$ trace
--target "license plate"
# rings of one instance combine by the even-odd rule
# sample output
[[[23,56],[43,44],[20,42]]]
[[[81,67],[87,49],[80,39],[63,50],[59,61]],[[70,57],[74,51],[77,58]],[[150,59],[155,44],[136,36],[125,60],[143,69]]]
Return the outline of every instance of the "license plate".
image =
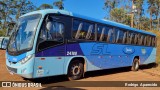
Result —
[[[42,76],[44,74],[44,70],[37,70],[37,76]]]

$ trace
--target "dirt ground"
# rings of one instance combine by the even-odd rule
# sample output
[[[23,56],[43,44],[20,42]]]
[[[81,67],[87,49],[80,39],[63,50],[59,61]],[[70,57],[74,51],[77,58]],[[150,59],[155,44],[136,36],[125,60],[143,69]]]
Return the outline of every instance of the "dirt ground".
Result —
[[[32,80],[23,79],[23,78],[17,75],[12,75],[7,71],[5,63],[5,52],[4,50],[0,50],[0,81],[23,81],[27,82],[27,81],[31,82],[42,83],[42,87],[40,88],[4,88],[0,87],[0,90],[6,90],[11,89],[20,90],[24,89],[29,90],[38,90],[36,89],[45,90],[61,90],[65,89],[70,90],[87,90],[85,89],[94,90],[116,90],[140,90],[138,89],[145,90],[152,90],[152,89],[156,90],[160,90],[160,87],[113,87],[115,85],[108,87],[106,87],[100,84],[105,84],[103,83],[109,84],[113,82],[111,81],[123,81],[121,84],[125,82],[129,81],[134,83],[134,81],[160,81],[160,68],[159,66],[155,67],[153,67],[150,65],[145,66],[141,66],[139,71],[135,72],[134,71],[130,71],[130,67],[114,69],[105,70],[89,72],[86,73],[84,78],[80,80],[74,81],[76,82],[71,82],[67,81],[66,76],[57,76],[46,78],[44,78]],[[71,85],[75,85],[75,86],[67,87],[68,83]],[[82,85],[77,85],[77,87],[76,87],[76,83],[79,84],[84,84],[81,86]],[[160,82],[157,84],[160,86]],[[89,86],[85,86],[85,84],[87,85]],[[100,82],[101,81],[103,82]],[[109,82],[110,81],[112,82]]]

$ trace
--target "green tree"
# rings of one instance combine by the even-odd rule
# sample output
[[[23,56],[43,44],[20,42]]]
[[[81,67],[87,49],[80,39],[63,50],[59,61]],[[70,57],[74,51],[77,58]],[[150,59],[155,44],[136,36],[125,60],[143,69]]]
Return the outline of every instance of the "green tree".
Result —
[[[14,3],[16,4],[14,8],[15,8],[16,18],[17,21],[19,17],[20,16],[26,13],[36,10],[36,6],[34,6],[32,2],[28,0],[18,0]]]
[[[120,23],[124,23],[124,22],[126,18],[126,11],[122,8],[115,8],[113,9],[112,9],[110,13],[111,19],[112,20]]]
[[[61,10],[65,9],[64,8],[64,2],[63,4],[64,0],[61,0],[53,2],[53,5],[57,7]]]
[[[5,36],[6,32],[6,29],[2,29],[1,31],[0,29],[0,37],[3,36]]]
[[[37,8],[41,10],[44,9],[53,9],[53,6],[49,4],[43,4],[39,6],[41,7]]]
[[[119,1],[117,0],[105,0],[104,4],[104,8],[103,9],[107,11],[107,13],[105,17],[105,18],[109,19],[111,17],[109,13],[108,15],[108,11],[110,13],[112,9],[116,8],[117,4],[118,6]]]
[[[141,24],[140,25],[140,29],[145,30],[149,30],[150,28],[150,19],[145,16],[141,16],[143,17],[140,17]]]
[[[18,20],[19,16],[20,16],[31,11],[37,10],[36,9],[36,8],[33,4],[33,3],[28,0],[1,0],[0,3],[0,24],[1,22],[0,27],[0,29],[3,29],[0,31],[4,31],[7,32],[4,30],[11,29],[12,29],[12,28],[17,20]],[[3,34],[2,32],[1,34]]]
[[[11,15],[13,15],[13,12],[11,7],[13,7],[13,4],[11,0],[2,0],[0,3],[0,10],[1,14],[0,12],[2,26],[1,27],[2,29],[6,29],[4,28],[7,27],[7,21],[12,20]]]
[[[135,2],[137,12],[136,15],[138,19],[138,23],[139,22],[137,26],[139,26],[136,28],[140,28],[141,20],[140,19],[142,16],[144,10],[142,6],[144,2],[144,0],[134,0],[134,4]]]
[[[153,18],[152,18],[156,11],[155,0],[149,0],[147,1],[148,5],[148,11],[150,15],[150,29],[151,31],[153,27],[152,26],[153,22]]]
[[[160,0],[155,0],[156,8],[156,15],[155,13],[156,16],[157,21],[156,19],[157,22],[157,30],[160,30]]]

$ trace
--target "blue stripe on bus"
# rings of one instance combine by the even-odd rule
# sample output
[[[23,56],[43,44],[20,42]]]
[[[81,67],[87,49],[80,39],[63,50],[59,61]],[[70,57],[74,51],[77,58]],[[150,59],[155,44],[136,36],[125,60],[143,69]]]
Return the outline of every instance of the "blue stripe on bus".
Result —
[[[67,51],[70,52],[77,52],[76,55],[83,55],[83,53],[79,45],[80,44],[65,44],[67,45],[58,46],[44,50],[36,54],[36,57],[47,57],[52,56],[50,57],[56,56],[73,56],[70,54],[71,55],[67,55],[66,51],[67,53]]]
[[[92,43],[86,43],[72,44],[68,44],[61,46],[54,47],[40,52],[36,54],[36,57],[41,57],[56,56],[75,56],[73,55],[68,55],[65,53],[65,49],[67,53],[67,50],[68,51],[73,51],[77,52],[77,55],[80,55],[85,56],[89,63],[94,65],[94,66],[98,68],[96,69],[101,68],[113,68],[118,67],[129,66],[132,64],[132,60],[133,60],[135,56],[140,56],[140,63],[142,64],[148,62],[154,62],[155,58],[154,60],[156,49],[153,49],[153,47],[136,46],[124,45],[111,44],[103,43],[95,43],[90,42]],[[148,60],[152,58],[150,57],[154,58],[152,60]],[[62,49],[63,53],[60,52]],[[66,50],[65,48],[66,46]]]
[[[102,68],[113,68],[127,66],[131,66],[132,64],[132,60],[133,60],[135,56],[140,56],[140,63],[142,64],[146,62],[147,62],[146,59],[147,61],[149,57],[156,57],[155,56],[155,52],[156,50],[152,47],[136,46],[119,45],[113,44],[95,43],[81,43],[80,45],[83,52],[89,62],[90,62],[97,67]],[[134,50],[133,54],[127,53],[123,51],[125,50],[122,50],[126,47],[134,48]],[[154,58],[153,59],[148,61],[150,64],[152,62],[156,62],[153,60],[155,60]]]
[[[156,48],[151,47],[135,46],[121,45],[102,43],[95,43],[90,42],[92,43],[86,43],[72,44],[68,44],[61,46],[54,47],[47,50],[42,51],[44,52],[39,52],[39,53],[35,55],[38,57],[46,57],[50,56],[53,57],[57,57],[54,55],[58,55],[62,56],[62,54],[58,53],[57,49],[58,50],[62,50],[63,49],[65,53],[65,50],[70,51],[77,51],[78,55],[80,55],[84,56],[87,61],[87,68],[86,66],[87,71],[99,70],[104,69],[115,68],[120,67],[131,66],[132,64],[132,60],[136,54],[141,57],[140,58],[141,60],[140,59],[141,64],[146,64],[150,63],[155,62],[156,54]],[[26,57],[26,54],[22,54],[18,56],[11,56],[7,54],[7,57],[9,61],[15,62],[14,58],[17,58],[16,62],[20,61],[21,60]],[[133,54],[128,53],[124,52],[124,48],[127,47],[134,47],[135,50]],[[73,56],[69,55],[67,59],[67,56],[65,59],[67,64],[70,60],[67,60],[72,57],[76,57],[77,56]],[[68,67],[67,65],[63,67]],[[67,49],[64,48],[67,47]],[[67,72],[66,69],[65,72]]]
[[[7,58],[8,60],[12,62],[17,62],[25,58],[26,57],[26,53],[21,54],[17,56],[12,56],[7,53],[6,52]]]

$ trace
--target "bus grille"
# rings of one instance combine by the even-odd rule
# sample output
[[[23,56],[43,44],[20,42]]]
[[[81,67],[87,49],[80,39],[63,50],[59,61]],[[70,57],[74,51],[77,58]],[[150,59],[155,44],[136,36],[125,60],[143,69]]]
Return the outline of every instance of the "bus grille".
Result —
[[[7,66],[8,70],[14,73],[17,73],[17,69],[16,68],[12,68]]]

